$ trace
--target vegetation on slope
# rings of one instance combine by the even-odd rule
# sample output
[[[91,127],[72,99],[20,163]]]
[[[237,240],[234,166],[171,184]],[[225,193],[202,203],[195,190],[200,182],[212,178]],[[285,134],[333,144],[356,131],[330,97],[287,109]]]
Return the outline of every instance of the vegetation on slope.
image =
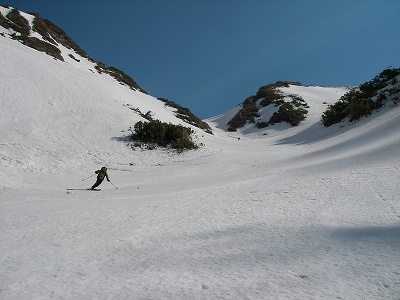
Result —
[[[31,28],[28,20],[23,17],[17,9],[12,8],[6,16],[0,15],[0,25],[14,32],[10,36],[25,45],[47,54],[61,61],[65,61],[60,50],[57,46],[62,45],[67,48],[72,50],[81,56],[88,59],[96,64],[95,68],[99,74],[105,73],[111,76],[121,83],[128,86],[133,90],[137,90],[146,93],[132,78],[122,71],[112,66],[107,66],[101,62],[97,62],[90,58],[85,51],[80,48],[64,31],[48,20],[42,18],[36,13],[29,13],[34,16]],[[186,122],[203,130],[208,133],[212,134],[212,130],[207,123],[202,121],[192,113],[188,108],[184,108],[173,102],[159,97],[160,100],[164,101],[166,105],[177,109],[176,116]],[[30,36],[32,30],[36,32],[43,38],[41,39]],[[81,61],[72,54],[67,55],[79,63]],[[165,126],[170,132],[172,126]],[[149,112],[145,117],[150,117]],[[2,7],[10,8],[8,5]],[[147,119],[153,123],[154,120]],[[166,144],[161,141],[160,144]]]
[[[279,81],[274,84],[270,84],[260,87],[256,94],[247,98],[242,104],[242,107],[239,111],[228,123],[228,131],[235,131],[248,123],[257,123],[257,128],[263,128],[276,123],[286,122],[296,127],[302,120],[304,120],[307,113],[307,104],[299,95],[286,95],[286,99],[290,97],[291,101],[285,101],[285,96],[279,91],[279,87],[288,87],[290,84],[295,85],[301,85],[301,83],[295,82]],[[273,115],[268,122],[256,122],[256,119],[260,117],[259,109],[270,105],[274,105],[279,109]]]
[[[124,105],[148,121],[140,121],[135,124],[133,129],[129,128],[130,133],[130,138],[135,142],[132,146],[132,148],[137,147],[152,150],[160,146],[166,148],[171,148],[180,151],[196,149],[200,146],[193,141],[194,130],[180,125],[175,125],[170,123],[162,122],[153,118],[151,110],[144,113],[142,113],[139,108],[132,107],[130,104]]]
[[[36,13],[35,15],[34,24],[32,30],[33,30],[41,34],[43,38],[51,42],[51,43],[38,39],[38,38],[29,36],[30,34],[31,28],[28,21],[23,17],[17,9],[12,9],[5,17],[0,14],[0,25],[7,29],[11,29],[15,32],[12,34],[12,38],[18,40],[23,44],[34,49],[45,53],[59,60],[64,61],[60,49],[56,48],[57,43],[51,39],[48,32],[44,33],[45,23],[49,21],[42,20]]]
[[[23,44],[34,49],[45,53],[61,61],[64,61],[60,50],[57,46],[59,44],[73,51],[81,56],[86,58],[95,63],[95,61],[88,56],[86,52],[79,47],[64,31],[48,20],[42,18],[36,13],[30,13],[34,16],[32,29],[29,23],[20,13],[17,9],[11,9],[5,18],[1,13],[0,16],[0,25],[7,29],[12,29],[14,32],[11,37],[18,40]],[[132,78],[120,70],[114,67],[106,67],[102,62],[97,62],[96,69],[99,73],[106,73],[113,77],[121,83],[130,87],[131,89],[140,91],[146,93]],[[30,36],[31,30],[37,32],[44,40]],[[69,56],[78,62],[80,61],[71,54]]]
[[[142,92],[146,94],[146,91],[145,91],[128,75],[122,71],[114,67],[108,67],[104,64],[100,62],[97,62],[97,64],[95,68],[99,74],[105,73],[108,74],[114,78],[119,82],[126,85],[132,89],[133,90],[137,90]]]
[[[159,120],[150,120],[147,122],[139,121],[134,126],[131,136],[132,139],[138,143],[134,144],[141,147],[144,143],[147,149],[154,149],[156,145],[175,149],[179,151],[197,149],[198,145],[192,139],[193,130],[188,127],[185,127],[181,125],[175,125],[170,123],[162,122]]]
[[[187,108],[185,108],[172,101],[168,100],[164,98],[158,98],[158,100],[160,100],[164,102],[166,106],[168,106],[176,109],[177,110],[175,114],[179,119],[181,119],[187,123],[192,125],[205,131],[206,133],[213,134],[211,127],[205,122],[200,119],[196,116]]]
[[[351,121],[359,120],[361,117],[370,115],[373,111],[382,107],[390,98],[396,105],[399,101],[400,88],[397,81],[397,78],[400,74],[400,68],[387,68],[371,80],[365,83],[360,85],[358,89],[354,89],[348,92],[340,98],[338,102],[329,106],[327,110],[323,113],[322,118],[323,125],[327,127],[340,122],[347,118]]]

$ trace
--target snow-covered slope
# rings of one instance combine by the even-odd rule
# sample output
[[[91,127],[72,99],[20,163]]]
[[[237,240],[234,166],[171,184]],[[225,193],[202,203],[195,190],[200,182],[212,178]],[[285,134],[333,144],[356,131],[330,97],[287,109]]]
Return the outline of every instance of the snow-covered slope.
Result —
[[[327,109],[328,105],[336,102],[344,94],[349,91],[349,87],[330,87],[308,86],[302,86],[290,84],[286,87],[279,87],[279,92],[283,95],[287,96],[292,95],[297,95],[304,99],[309,107],[307,116],[298,128],[292,128],[288,123],[283,123],[269,126],[263,129],[258,129],[255,123],[248,123],[242,128],[237,129],[239,134],[250,134],[254,136],[262,135],[291,134],[292,131],[298,131],[299,127],[301,131],[302,131],[320,122],[322,113]],[[206,120],[216,128],[225,129],[228,127],[228,123],[236,113],[238,113],[242,106],[240,105],[223,114]],[[259,109],[260,116],[256,121],[268,121],[272,115],[277,109],[274,104]],[[321,129],[322,125],[318,127]]]
[[[108,74],[97,72],[95,62],[60,44],[56,44],[61,51],[64,62],[24,45],[18,41],[11,39],[10,34],[13,30],[0,27],[0,49],[1,107],[0,116],[1,122],[0,135],[2,139],[0,150],[3,167],[12,169],[14,167],[27,171],[70,171],[82,168],[82,164],[111,164],[122,160],[136,163],[137,157],[124,141],[124,136],[129,134],[128,129],[140,120],[145,120],[136,112],[137,108],[143,113],[150,111],[153,118],[169,123],[189,125],[176,117],[173,108],[165,106],[162,101],[120,83]],[[4,170],[1,177],[2,185],[11,186],[17,179]],[[21,13],[31,24],[33,16]],[[11,10],[1,7],[4,14]],[[39,36],[34,31],[31,36]]]
[[[182,122],[161,101],[121,84],[109,75],[97,73],[91,61],[79,56],[80,63],[66,55],[63,62],[0,34],[0,299],[398,299],[400,294],[400,187],[398,183],[400,167],[400,107],[387,107],[355,123],[344,122],[323,129],[319,117],[328,104],[335,102],[347,89],[339,88],[290,86],[284,92],[302,95],[310,107],[308,118],[297,127],[275,125],[257,131],[252,124],[235,133],[225,131],[223,126],[238,109],[208,121],[215,127],[214,136],[198,131],[198,140],[206,145],[198,150],[176,154],[165,151],[133,151],[124,139],[127,129],[142,118],[128,107],[138,108],[143,112],[152,111],[155,118],[172,123]],[[101,192],[86,191],[94,183],[94,170],[107,164],[112,184],[104,181]]]

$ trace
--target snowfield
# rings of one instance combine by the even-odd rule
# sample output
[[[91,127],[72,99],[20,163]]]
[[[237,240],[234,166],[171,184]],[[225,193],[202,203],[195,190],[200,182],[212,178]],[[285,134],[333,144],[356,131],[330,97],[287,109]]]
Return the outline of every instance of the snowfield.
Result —
[[[197,150],[178,154],[164,150],[145,151],[132,150],[127,139],[128,128],[143,119],[128,107],[138,108],[143,112],[151,111],[156,119],[177,124],[181,122],[161,101],[122,85],[109,76],[97,73],[92,63],[80,57],[80,63],[68,57],[68,49],[63,49],[64,63],[25,46],[5,35],[0,35],[0,231],[0,299],[359,299],[400,299],[400,107],[387,107],[375,114],[352,124],[346,122],[327,128],[322,127],[320,119],[328,104],[336,102],[348,89],[343,87],[309,87],[291,86],[281,91],[302,96],[310,106],[309,117],[296,128],[281,124],[257,131],[252,124],[233,134],[224,131],[227,120],[237,109],[207,120],[214,130],[214,136],[197,130],[197,141],[206,145]],[[106,165],[112,184],[103,181],[100,192],[84,190],[95,182],[94,171]]]

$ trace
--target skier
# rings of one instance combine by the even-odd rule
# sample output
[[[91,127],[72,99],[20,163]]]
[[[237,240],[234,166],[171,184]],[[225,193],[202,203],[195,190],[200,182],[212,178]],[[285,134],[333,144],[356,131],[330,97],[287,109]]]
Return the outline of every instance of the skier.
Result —
[[[97,175],[97,180],[95,184],[91,187],[91,190],[93,190],[101,184],[105,177],[106,177],[108,182],[110,182],[107,172],[107,168],[106,167],[102,167],[100,170],[96,170],[95,173],[99,175]]]

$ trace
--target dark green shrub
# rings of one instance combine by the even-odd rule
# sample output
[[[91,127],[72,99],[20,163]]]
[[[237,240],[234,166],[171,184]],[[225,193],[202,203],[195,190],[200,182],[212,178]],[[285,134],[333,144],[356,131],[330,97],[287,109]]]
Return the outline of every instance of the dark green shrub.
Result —
[[[359,120],[361,117],[366,116],[371,114],[373,109],[378,105],[369,98],[362,91],[356,90],[351,90],[342,96],[339,101],[332,105],[328,106],[328,110],[323,113],[322,120],[325,127],[327,127],[340,122],[347,117],[352,121]]]
[[[136,113],[145,119],[149,121],[153,120],[152,113],[151,111],[147,111],[146,113],[142,113],[140,109],[132,106],[129,104],[122,105],[128,108]]]
[[[33,21],[33,25],[32,30],[39,33],[43,38],[45,40],[55,45],[57,45],[56,41],[52,38],[44,21],[39,15],[35,14],[35,17]]]
[[[302,108],[296,108],[290,103],[283,103],[279,108],[278,112],[275,112],[270,119],[268,123],[269,124],[273,124],[282,122],[286,122],[293,126],[297,126],[300,122],[304,120],[307,113],[307,110],[306,110]]]
[[[116,79],[121,83],[125,84],[134,90],[138,90],[144,92],[138,84],[128,75],[122,71],[112,66],[107,68],[107,73],[114,77]]]
[[[274,85],[272,84],[267,84],[269,85],[262,86],[259,88],[255,96],[253,96],[257,99],[263,98],[267,96],[269,91],[273,88],[274,88]]]
[[[80,60],[76,58],[75,58],[73,54],[69,54],[68,56],[77,62],[80,62]]]
[[[360,119],[361,117],[370,115],[375,107],[375,103],[371,100],[366,98],[357,98],[352,101],[348,106],[348,112],[349,120],[350,122],[355,121]]]
[[[11,28],[15,31],[20,33],[21,35],[28,36],[30,32],[30,28],[28,20],[21,16],[19,11],[15,9],[13,9],[7,14],[6,18],[12,22],[7,23],[7,28]]]
[[[328,109],[323,113],[322,118],[323,124],[326,128],[334,124],[341,122],[347,115],[347,109],[348,105],[342,100],[340,100],[334,104],[328,106]]]
[[[48,20],[46,19],[41,19],[39,15],[35,13],[35,18],[33,24],[33,29],[41,34],[44,38],[48,38],[50,42],[54,39],[57,42],[63,45],[69,49],[72,49],[82,57],[89,58],[86,52],[79,47],[63,30]]]
[[[302,84],[298,82],[278,81],[273,84],[270,84],[260,87],[257,93],[256,92],[256,97],[257,99],[264,98],[271,98],[269,99],[273,101],[273,97],[277,97],[278,100],[280,96],[277,92],[276,94],[276,89],[280,87],[288,87],[291,85],[296,85],[301,86]],[[273,96],[272,97],[272,98],[269,97]],[[272,90],[272,95],[271,93]]]
[[[122,71],[114,67],[107,67],[104,63],[100,62],[97,62],[95,68],[99,74],[106,73],[113,77],[122,84],[124,84],[128,86],[133,90],[138,90],[144,93],[146,93],[131,77]]]
[[[376,95],[377,92],[381,89],[385,87],[389,84],[389,81],[391,81],[400,74],[400,68],[396,69],[397,68],[390,68],[383,70],[381,73],[376,76],[371,80],[365,83],[360,85],[359,89],[364,95],[366,97],[370,98]]]
[[[199,148],[192,140],[191,136],[194,132],[190,128],[180,125],[176,125],[169,123],[162,122],[158,120],[152,120],[148,122],[139,121],[135,124],[133,132],[131,136],[133,140],[141,142],[147,144],[156,144],[163,147],[170,147],[174,149],[183,150],[187,150]]]
[[[169,123],[165,125],[166,129],[164,138],[164,142],[166,146],[169,145],[174,149],[180,149],[178,150],[189,149],[194,149],[198,148],[196,144],[192,141],[191,136],[193,132],[190,128],[182,126],[183,125],[174,125],[170,123]]]
[[[64,61],[64,58],[62,57],[60,49],[53,45],[39,39],[35,37],[21,36],[17,38],[25,45],[39,51],[44,52],[49,55],[61,61]]]
[[[5,29],[9,29],[11,28],[15,30],[13,31],[18,31],[18,29],[16,25],[8,19],[6,18],[0,13],[0,26],[4,27]]]
[[[172,107],[177,109],[177,113],[176,111],[175,116],[181,119],[187,123],[199,128],[205,131],[206,133],[213,134],[211,127],[205,122],[200,119],[196,116],[187,108],[185,108],[179,105],[172,101],[168,100],[164,98],[156,98],[164,102],[166,106]]]
[[[256,118],[260,116],[259,114],[259,110],[255,103],[256,99],[254,96],[250,96],[243,102],[242,107],[228,123],[228,131],[236,131],[238,127],[239,128],[243,127],[248,121],[254,123]]]
[[[358,90],[352,90],[348,92],[339,99],[339,101],[332,105],[329,105],[327,110],[322,115],[323,126],[328,127],[343,120],[348,117],[350,121],[359,120],[361,117],[370,115],[375,110],[383,106],[387,102],[388,98],[385,92],[380,91],[389,85],[396,83],[396,77],[400,75],[400,68],[397,69],[391,68],[383,71],[371,80],[363,84],[361,84]],[[392,98],[394,103],[396,103],[396,99]],[[375,96],[375,100],[371,99]],[[387,91],[390,93],[391,89]]]
[[[283,87],[289,87],[289,85],[301,85],[301,83],[296,82],[278,81],[274,84],[270,84],[260,87],[255,96],[248,97],[242,104],[242,108],[228,123],[228,131],[235,131],[239,128],[243,127],[247,122],[255,123],[255,119],[260,116],[259,109],[256,104],[259,99],[263,99],[260,102],[260,106],[264,107],[273,104],[277,107],[282,107],[273,117],[273,121],[274,123],[283,122],[289,122],[287,123],[298,125],[300,121],[304,120],[307,112],[303,107],[307,107],[307,103],[299,95],[289,95],[292,99],[292,105],[287,106],[284,98],[286,97],[276,88]],[[266,128],[272,122],[259,122],[255,124],[259,128]],[[297,106],[296,110],[293,106]]]
[[[165,130],[165,124],[158,120],[152,120],[154,121],[145,122],[141,122],[143,121],[137,122],[134,126],[134,134],[132,137],[136,140],[143,141],[141,142],[148,143],[160,143],[160,144],[164,142]]]
[[[291,104],[296,107],[302,107],[309,108],[309,107],[304,99],[300,96],[296,94],[289,94],[288,97],[290,97],[292,99]]]
[[[268,127],[269,123],[267,122],[257,122],[256,124],[257,128],[261,129],[264,128]]]
[[[107,67],[104,63],[100,62],[95,62],[97,63],[95,67],[95,68],[99,74],[106,73],[113,77],[122,84],[125,84],[133,90],[138,90],[146,94],[147,94],[131,77],[122,71],[114,67]]]
[[[274,103],[277,105],[282,104],[283,102],[284,96],[279,93],[274,89],[270,88],[272,89],[265,89],[262,94],[264,96],[259,98],[265,98],[261,101],[260,105],[264,107]]]

